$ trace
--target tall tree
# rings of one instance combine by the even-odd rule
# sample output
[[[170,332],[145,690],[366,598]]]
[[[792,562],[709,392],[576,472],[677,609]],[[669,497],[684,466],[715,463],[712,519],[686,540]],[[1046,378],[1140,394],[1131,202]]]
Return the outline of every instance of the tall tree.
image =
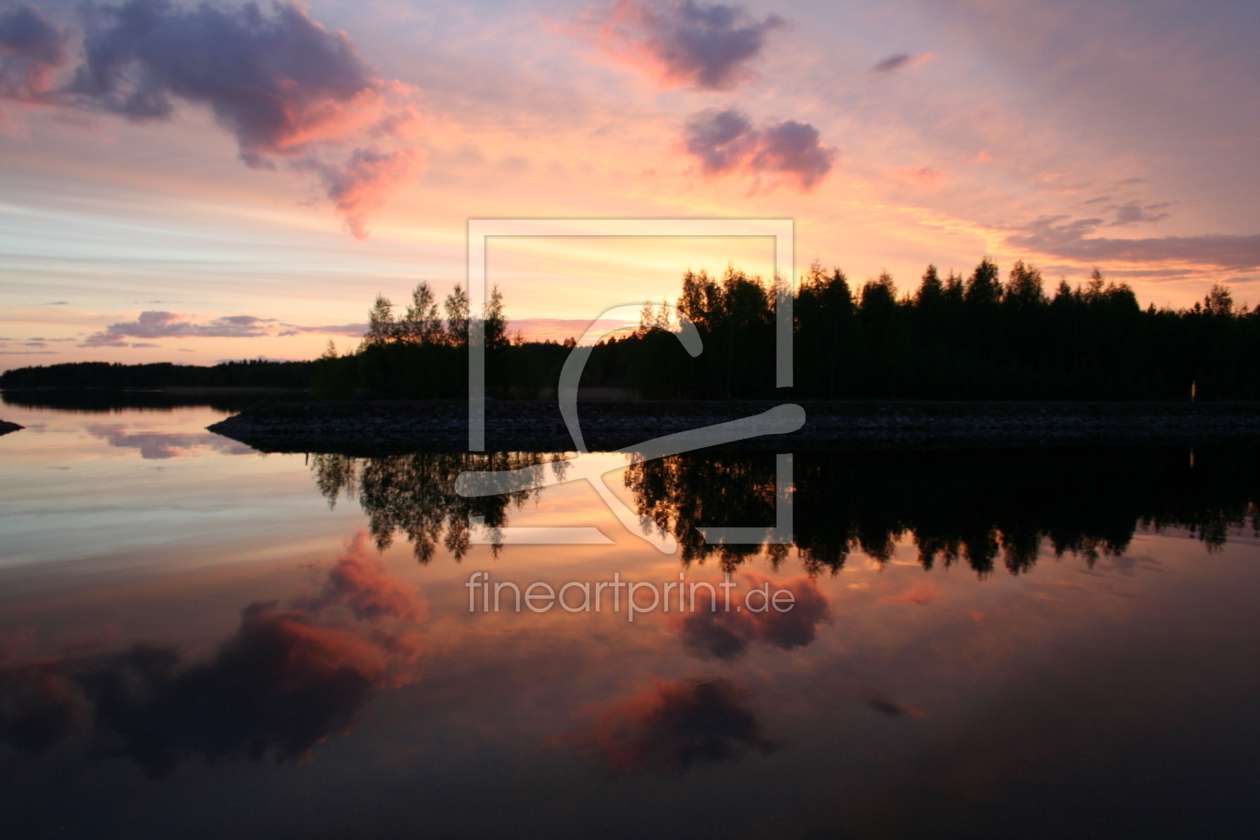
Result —
[[[364,342],[369,345],[380,345],[393,341],[397,335],[397,325],[393,312],[393,305],[388,298],[378,293],[373,306],[369,311],[369,326]]]
[[[1042,277],[1038,269],[1030,265],[1026,265],[1022,260],[1018,260],[1011,269],[1003,298],[1003,302],[1016,309],[1027,309],[1039,306],[1045,302]]]
[[[444,308],[447,322],[446,335],[448,342],[456,346],[464,346],[468,344],[469,326],[469,301],[467,292],[457,283],[452,292],[444,301]]]
[[[507,347],[510,343],[508,335],[508,321],[506,315],[503,296],[498,286],[494,285],[484,313],[484,335],[486,348],[490,351],[498,351]]]
[[[985,256],[967,281],[964,293],[964,299],[969,304],[982,306],[997,303],[1002,298],[1002,288],[999,279],[999,267]]]
[[[407,339],[425,345],[442,343],[444,338],[444,329],[434,293],[427,282],[420,282],[413,291],[411,304],[406,311],[404,319],[404,329]]]
[[[935,264],[929,264],[923,274],[919,288],[915,296],[915,301],[918,306],[935,306],[940,302],[944,294],[944,287],[940,279]]]

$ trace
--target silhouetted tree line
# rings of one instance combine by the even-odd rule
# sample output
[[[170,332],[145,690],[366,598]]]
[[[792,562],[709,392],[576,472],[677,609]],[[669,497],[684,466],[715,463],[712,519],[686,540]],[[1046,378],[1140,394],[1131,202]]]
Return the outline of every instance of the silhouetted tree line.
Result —
[[[976,449],[888,449],[835,452],[800,451],[794,455],[794,545],[707,545],[697,527],[765,527],[768,533],[775,523],[775,458],[773,454],[691,453],[630,465],[624,476],[639,512],[678,540],[683,565],[714,558],[728,571],[765,550],[777,566],[794,550],[810,574],[840,570],[854,550],[886,563],[899,540],[912,539],[924,569],[964,563],[984,578],[1000,566],[1016,575],[1030,570],[1045,546],[1057,556],[1078,555],[1091,565],[1100,557],[1124,554],[1137,528],[1187,528],[1213,552],[1226,543],[1231,527],[1260,533],[1260,445],[1230,445],[1187,450],[1183,447],[1039,447]],[[459,559],[468,548],[468,517],[479,516],[494,529],[507,525],[510,507],[523,505],[536,491],[495,497],[465,498],[454,493],[454,478],[467,469],[507,469],[541,462],[549,456],[530,454],[418,454],[365,459],[339,455],[312,455],[314,479],[331,504],[341,494],[359,499],[378,545],[388,547],[397,532],[407,536],[420,562],[428,562],[440,542]]]
[[[887,272],[854,290],[841,270],[824,271],[816,262],[794,293],[796,398],[1188,400],[1192,381],[1204,399],[1260,399],[1260,308],[1249,311],[1235,305],[1226,286],[1215,285],[1203,302],[1184,310],[1141,308],[1128,285],[1106,282],[1096,270],[1086,285],[1073,289],[1064,281],[1048,296],[1038,269],[1017,261],[1002,284],[997,265],[985,258],[967,279],[928,266],[915,292],[901,295]],[[774,398],[774,286],[730,267],[721,278],[687,272],[677,308],[697,326],[706,350],[693,360],[670,334],[661,313],[644,318],[636,337],[601,349],[605,355],[624,357],[626,363],[606,362],[605,368],[629,371],[628,383],[646,397]]]
[[[1038,269],[1017,261],[1003,283],[997,265],[985,258],[967,278],[928,267],[912,294],[900,292],[888,272],[853,289],[843,272],[814,264],[793,293],[795,388],[777,391],[774,380],[775,298],[786,290],[730,266],[721,277],[686,271],[676,308],[697,327],[705,349],[697,358],[689,356],[674,336],[679,319],[667,306],[647,306],[634,335],[599,343],[586,365],[583,385],[627,387],[646,399],[956,399],[1186,400],[1195,382],[1200,400],[1260,400],[1260,305],[1252,311],[1235,304],[1227,287],[1216,284],[1202,302],[1181,310],[1141,308],[1131,287],[1106,281],[1096,270],[1087,284],[1073,288],[1064,281],[1048,295]],[[484,330],[487,388],[499,398],[535,398],[553,388],[573,342],[527,342],[509,332],[503,297],[496,286],[479,319],[472,319],[467,292],[459,286],[440,303],[427,283],[419,284],[404,310],[379,295],[370,311],[368,332],[355,351],[339,355],[334,344],[316,362],[233,362],[210,367],[90,363],[19,369],[0,375],[2,388],[220,386],[312,387],[321,395],[461,399],[467,395],[469,330]]]
[[[358,349],[340,357],[332,341],[318,363],[315,387],[320,394],[337,396],[365,392],[372,395],[414,399],[467,397],[469,330],[483,330],[487,379],[498,396],[534,396],[554,369],[556,376],[567,350],[560,345],[509,340],[502,292],[495,286],[479,321],[471,321],[467,291],[457,285],[440,306],[429,284],[421,283],[413,290],[411,302],[399,313],[389,299],[379,294],[369,313],[369,329]]]
[[[677,341],[678,317],[669,307],[647,305],[635,334],[599,343],[586,366],[583,385],[628,387],[648,399],[721,399],[792,398],[1185,400],[1195,382],[1199,399],[1260,399],[1260,311],[1236,306],[1227,287],[1217,284],[1200,304],[1181,310],[1141,308],[1130,286],[1107,282],[1096,270],[1088,283],[1072,289],[1064,280],[1050,296],[1038,269],[1017,261],[1003,283],[997,264],[985,258],[967,278],[928,267],[914,293],[900,293],[888,272],[853,289],[843,272],[814,264],[794,292],[795,388],[778,392],[774,380],[775,318],[776,284],[731,267],[720,277],[686,271],[676,309],[697,327],[704,351],[693,359]],[[440,313],[428,284],[419,285],[405,314],[396,318],[390,301],[379,297],[371,312],[369,334],[355,354],[340,358],[326,353],[317,379],[325,391],[345,393],[357,390],[392,396],[460,398],[466,394],[467,295],[457,286]],[[531,397],[554,385],[572,342],[526,342],[510,337],[501,294],[495,289],[484,315],[489,393],[504,397]]]
[[[314,384],[317,363],[310,361],[274,361],[257,359],[223,362],[213,366],[179,365],[170,363],[128,364],[101,362],[81,362],[19,368],[0,373],[0,389],[61,388],[144,389],[175,387],[251,387],[308,389]]]

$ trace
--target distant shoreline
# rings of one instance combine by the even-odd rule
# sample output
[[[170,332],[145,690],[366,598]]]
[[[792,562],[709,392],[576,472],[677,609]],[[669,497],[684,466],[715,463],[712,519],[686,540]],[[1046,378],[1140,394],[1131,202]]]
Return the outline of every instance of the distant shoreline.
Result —
[[[1182,443],[1260,440],[1260,403],[1183,403],[843,401],[799,401],[806,414],[805,426],[795,433],[751,438],[727,449],[780,451],[878,445],[952,445],[1090,443]],[[460,401],[366,401],[362,402],[314,402],[274,405],[251,409],[210,426],[209,430],[267,452],[323,452],[359,455],[382,455],[421,451],[467,451],[467,403]],[[579,403],[581,430],[590,451],[608,451],[631,447],[656,437],[755,415],[781,403],[766,401],[627,401]],[[488,451],[571,451],[575,448],[554,402],[488,402],[486,408],[486,447]]]

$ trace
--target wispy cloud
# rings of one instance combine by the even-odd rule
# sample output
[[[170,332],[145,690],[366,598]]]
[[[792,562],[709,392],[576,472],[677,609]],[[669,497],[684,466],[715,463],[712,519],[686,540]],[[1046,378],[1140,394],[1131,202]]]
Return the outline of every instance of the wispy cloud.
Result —
[[[164,311],[143,311],[135,321],[112,324],[102,331],[93,334],[85,339],[83,346],[123,346],[126,338],[155,339],[197,337],[261,337],[269,334],[269,324],[275,324],[276,320],[247,315],[224,316],[202,323],[186,319],[175,313]]]
[[[350,337],[362,337],[367,331],[368,327],[367,323],[315,326],[307,327],[285,323],[281,325],[286,329],[276,334],[278,338],[304,334],[317,334],[340,335]]]
[[[786,176],[806,192],[822,181],[830,171],[835,157],[835,150],[822,143],[818,130],[811,125],[794,121],[771,123],[760,129],[754,128],[749,118],[737,108],[710,109],[694,114],[688,119],[684,128],[683,139],[686,151],[700,161],[703,172],[709,175],[740,172],[757,177],[766,174]]]
[[[375,147],[356,150],[341,164],[329,164],[315,160],[304,164],[318,173],[325,186],[328,196],[334,203],[352,234],[361,239],[367,236],[366,220],[369,213],[378,209],[383,203],[385,194],[395,185],[401,182],[416,169],[416,163],[424,157],[419,150],[407,148],[387,152]]]
[[[1115,218],[1110,226],[1123,226],[1141,223],[1154,223],[1168,218],[1170,214],[1166,212],[1157,212],[1170,205],[1169,201],[1144,205],[1137,202],[1130,202],[1115,207]]]
[[[753,77],[749,64],[760,55],[770,32],[783,25],[783,20],[774,14],[758,21],[739,6],[700,3],[686,0],[680,2],[656,3],[649,0],[619,0],[609,10],[588,11],[570,30],[592,42],[604,55],[645,75],[663,89],[683,87],[705,90],[728,90]]]
[[[879,75],[887,75],[897,71],[928,62],[934,57],[930,54],[914,55],[899,53],[887,57],[873,65],[870,72]]]
[[[1090,236],[1106,222],[1099,218],[1069,220],[1067,216],[1042,217],[1029,225],[1024,231],[1006,236],[1006,245],[1011,248],[1084,263],[1133,262],[1180,263],[1236,270],[1254,270],[1260,268],[1260,235],[1224,235],[1174,236],[1134,239],[1121,239]]]

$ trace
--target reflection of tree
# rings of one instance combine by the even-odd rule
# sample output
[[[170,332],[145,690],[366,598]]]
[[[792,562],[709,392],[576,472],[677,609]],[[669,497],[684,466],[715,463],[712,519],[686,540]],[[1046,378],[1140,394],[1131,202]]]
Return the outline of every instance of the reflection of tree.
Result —
[[[963,562],[983,577],[1001,565],[1014,575],[1029,570],[1046,544],[1056,555],[1075,554],[1091,564],[1100,556],[1123,554],[1137,528],[1187,528],[1213,552],[1226,542],[1230,529],[1248,525],[1260,530],[1260,446],[1234,445],[1198,449],[1193,462],[1181,447],[1050,447],[797,452],[794,457],[794,536],[796,549],[810,573],[842,568],[850,551],[860,551],[882,563],[891,559],[897,541],[910,536],[925,569]],[[507,524],[509,505],[521,506],[539,487],[503,496],[464,498],[454,492],[454,480],[464,470],[513,469],[549,461],[561,477],[566,463],[559,454],[419,453],[368,459],[339,455],[312,455],[312,468],[319,490],[333,504],[340,494],[357,499],[369,517],[371,532],[379,548],[387,547],[399,531],[413,544],[418,561],[429,562],[439,542],[460,559],[469,547],[469,517],[481,517],[492,534]],[[732,570],[765,548],[776,565],[787,556],[789,546],[706,545],[696,527],[771,527],[775,521],[775,455],[701,452],[636,463],[626,470],[625,482],[635,495],[638,511],[678,540],[684,565],[716,557],[725,569]]]
[[[695,527],[734,521],[742,525],[773,524],[775,516],[775,467],[773,455],[744,456],[735,458],[703,455],[671,457],[634,464],[627,469],[624,482],[635,494],[639,514],[649,516],[660,529],[674,535],[679,542],[682,561],[685,565],[717,553],[725,567],[734,567],[761,549],[753,545],[707,545]]]
[[[455,493],[454,481],[465,470],[507,470],[543,463],[547,456],[529,453],[456,453],[424,453],[374,458],[358,458],[334,454],[313,454],[311,467],[321,493],[334,505],[339,494],[358,499],[369,519],[371,534],[381,550],[391,545],[395,532],[402,531],[413,545],[416,558],[423,563],[429,562],[439,541],[459,560],[469,548],[469,517],[481,517],[493,534],[506,524],[508,505],[521,506],[538,488],[497,496],[466,498]],[[553,459],[553,469],[563,467]]]
[[[849,552],[857,549],[882,563],[890,559],[896,540],[911,534],[924,569],[964,561],[979,574],[988,575],[1000,563],[1014,575],[1029,570],[1046,542],[1058,557],[1070,552],[1092,563],[1101,555],[1122,555],[1138,527],[1187,527],[1213,551],[1225,543],[1229,529],[1248,525],[1260,529],[1260,458],[1254,445],[1200,450],[1193,464],[1183,448],[1040,448],[808,452],[794,455],[794,529],[796,546],[810,572],[841,569]],[[684,564],[716,555],[725,568],[733,568],[760,550],[758,546],[712,546],[704,544],[695,527],[766,525],[774,521],[774,455],[701,453],[636,464],[627,470],[625,482],[636,494],[639,510],[679,540]],[[772,547],[775,562],[784,557],[783,547]]]

